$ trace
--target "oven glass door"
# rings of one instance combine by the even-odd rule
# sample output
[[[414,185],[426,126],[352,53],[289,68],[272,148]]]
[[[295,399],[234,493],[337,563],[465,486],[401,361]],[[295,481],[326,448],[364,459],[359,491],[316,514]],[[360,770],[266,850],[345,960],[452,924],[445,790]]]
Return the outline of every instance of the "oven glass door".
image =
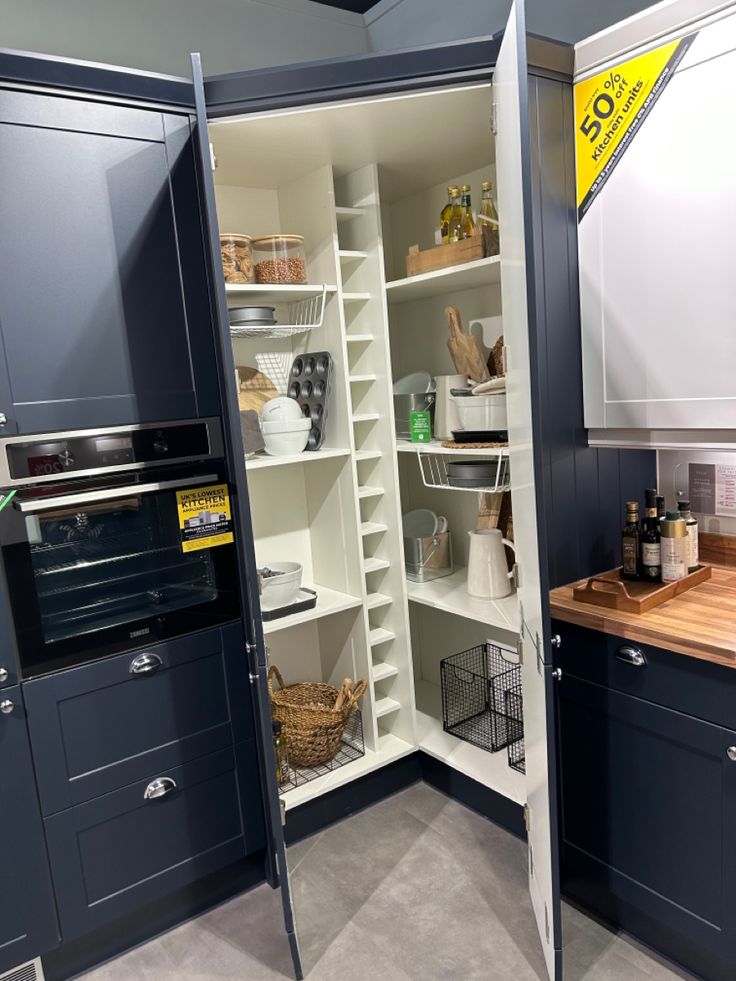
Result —
[[[36,488],[17,493],[13,505],[1,514],[4,560],[23,673],[26,677],[234,619],[239,615],[234,547],[230,541],[210,548],[224,515],[207,510],[185,523],[185,534],[195,526],[212,523],[214,534],[194,550],[184,551],[176,491],[224,484],[224,474],[208,463],[207,472],[193,476],[191,469],[177,477],[169,471],[144,475],[115,481]]]

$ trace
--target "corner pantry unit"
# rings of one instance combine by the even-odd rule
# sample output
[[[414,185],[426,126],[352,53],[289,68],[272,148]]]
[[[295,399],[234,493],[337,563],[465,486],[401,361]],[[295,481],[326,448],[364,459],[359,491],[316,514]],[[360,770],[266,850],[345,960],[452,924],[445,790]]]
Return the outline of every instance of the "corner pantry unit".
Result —
[[[339,688],[343,678],[367,679],[361,727],[349,752],[319,772],[296,771],[277,804],[275,780],[271,797],[272,829],[282,872],[288,868],[279,816],[284,813],[287,841],[368,802],[399,761],[420,758],[439,784],[519,833],[523,814],[528,833],[530,892],[550,976],[560,976],[561,941],[557,851],[552,650],[547,587],[593,571],[616,545],[619,485],[636,487],[651,468],[651,455],[589,450],[583,439],[572,148],[571,49],[549,42],[531,41],[529,68],[522,4],[516,3],[502,40],[490,39],[203,80],[198,56],[193,59],[203,161],[214,166],[214,184],[205,187],[212,252],[219,252],[221,234],[247,234],[254,242],[271,235],[303,236],[308,281],[293,285],[226,283],[219,288],[219,310],[231,411],[235,417],[245,377],[266,374],[279,395],[289,392],[291,366],[329,352],[333,375],[320,448],[289,456],[254,456],[245,463],[253,534],[252,567],[287,561],[303,566],[303,585],[317,594],[317,605],[288,617],[255,623],[262,699],[269,665],[277,667],[285,683],[322,682]],[[419,446],[396,438],[392,398],[393,380],[415,371],[450,372],[443,310],[456,304],[467,321],[479,321],[488,347],[503,333],[507,363],[508,446],[458,454],[493,461],[495,478],[485,491],[512,494],[517,592],[499,601],[475,599],[467,591],[468,532],[476,526],[479,493],[448,487],[445,464],[450,451],[438,441]],[[525,739],[513,770],[504,751],[493,754],[447,732],[443,723],[440,660],[480,645],[500,646],[520,667]],[[404,260],[412,245],[430,248],[448,182],[478,184],[489,177],[498,188],[502,254],[410,277]],[[457,569],[448,577],[424,583],[406,583],[401,515],[415,508],[432,508],[448,519]],[[231,328],[229,309],[250,304],[275,308],[276,327]],[[300,911],[285,873],[280,880],[297,975],[302,971],[297,935]]]

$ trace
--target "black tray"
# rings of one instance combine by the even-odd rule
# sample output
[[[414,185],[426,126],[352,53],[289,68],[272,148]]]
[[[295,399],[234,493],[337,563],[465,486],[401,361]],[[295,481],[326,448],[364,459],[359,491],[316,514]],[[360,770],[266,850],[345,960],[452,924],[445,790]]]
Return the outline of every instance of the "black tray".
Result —
[[[454,441],[459,443],[476,442],[508,442],[508,431],[484,431],[462,430],[452,430],[452,436]]]
[[[298,613],[306,611],[315,607],[317,600],[317,592],[303,587],[299,590],[298,599],[293,602],[282,607],[261,611],[262,621],[271,621]]]

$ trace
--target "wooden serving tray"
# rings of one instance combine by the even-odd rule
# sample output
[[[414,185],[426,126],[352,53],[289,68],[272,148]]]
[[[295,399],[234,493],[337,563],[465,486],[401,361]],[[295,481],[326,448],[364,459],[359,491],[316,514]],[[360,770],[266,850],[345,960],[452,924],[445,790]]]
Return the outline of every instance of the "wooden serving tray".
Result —
[[[602,606],[620,611],[641,614],[685,592],[695,586],[711,578],[711,565],[701,564],[695,572],[689,574],[677,582],[664,584],[654,584],[641,581],[626,581],[621,578],[621,568],[614,569],[591,578],[573,588],[573,597],[576,601]]]
[[[481,232],[476,232],[472,238],[423,250],[417,245],[412,245],[406,258],[406,269],[408,277],[430,272],[484,258],[484,246]]]

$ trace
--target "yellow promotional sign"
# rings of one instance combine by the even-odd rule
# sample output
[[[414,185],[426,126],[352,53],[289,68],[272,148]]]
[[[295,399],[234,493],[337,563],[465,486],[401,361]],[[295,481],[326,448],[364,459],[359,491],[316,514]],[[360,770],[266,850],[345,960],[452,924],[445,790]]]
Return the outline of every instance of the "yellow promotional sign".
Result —
[[[678,41],[671,42],[609,68],[574,85],[574,96],[578,221],[582,219],[659,97],[695,38],[695,33]]]
[[[177,491],[177,505],[183,553],[231,543],[234,541],[230,500],[227,484],[222,484]]]

